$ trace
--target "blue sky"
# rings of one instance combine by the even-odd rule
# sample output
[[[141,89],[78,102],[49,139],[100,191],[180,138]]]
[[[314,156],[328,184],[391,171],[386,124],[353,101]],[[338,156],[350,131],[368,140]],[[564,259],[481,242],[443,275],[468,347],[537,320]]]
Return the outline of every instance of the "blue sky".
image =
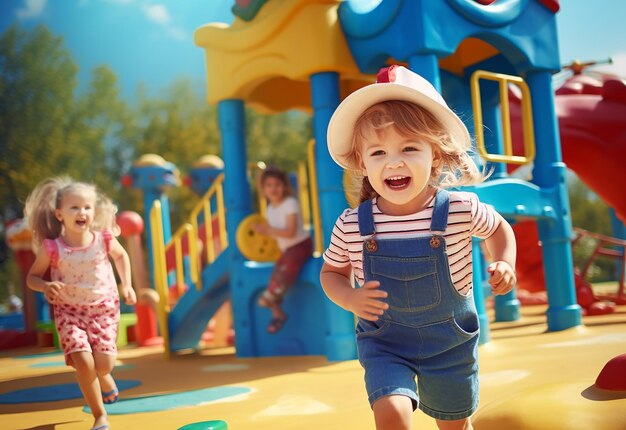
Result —
[[[203,52],[193,44],[193,32],[201,25],[212,22],[232,22],[231,8],[235,0],[0,0],[0,33],[15,21],[27,28],[42,22],[55,33],[63,36],[67,47],[72,53],[80,68],[79,81],[84,85],[92,68],[102,64],[110,65],[119,78],[124,96],[132,97],[139,82],[143,82],[151,92],[156,92],[178,77],[188,76],[202,88],[205,78]],[[558,17],[561,64],[577,59],[585,61],[613,58],[615,64],[601,68],[626,77],[626,0],[604,0],[597,2],[586,0],[562,0]],[[379,0],[358,0],[368,2]]]

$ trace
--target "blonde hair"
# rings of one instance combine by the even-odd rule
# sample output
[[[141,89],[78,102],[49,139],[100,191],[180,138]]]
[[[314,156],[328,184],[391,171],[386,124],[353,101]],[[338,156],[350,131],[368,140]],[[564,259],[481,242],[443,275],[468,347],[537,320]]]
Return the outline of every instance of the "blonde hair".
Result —
[[[352,166],[362,166],[360,155],[363,142],[374,135],[379,136],[384,133],[389,127],[393,127],[400,135],[415,137],[421,141],[431,143],[433,150],[433,155],[442,161],[437,166],[432,168],[430,185],[436,187],[451,187],[481,183],[488,175],[480,172],[470,156],[471,148],[471,141],[461,141],[454,139],[439,120],[429,111],[411,102],[395,100],[391,100],[378,103],[370,107],[356,120],[351,149],[346,155],[348,164]],[[368,179],[355,171],[353,175],[362,176],[362,182],[359,200],[362,202],[377,196]]]
[[[44,239],[54,239],[60,236],[63,230],[63,224],[56,218],[55,211],[61,207],[63,197],[68,193],[81,189],[93,192],[96,198],[96,205],[94,209],[94,219],[91,225],[91,231],[109,230],[116,235],[121,231],[115,220],[117,208],[108,197],[101,193],[95,185],[76,181],[67,176],[60,176],[46,179],[41,182],[35,187],[26,200],[24,212],[33,235],[33,243],[37,249],[42,243]]]

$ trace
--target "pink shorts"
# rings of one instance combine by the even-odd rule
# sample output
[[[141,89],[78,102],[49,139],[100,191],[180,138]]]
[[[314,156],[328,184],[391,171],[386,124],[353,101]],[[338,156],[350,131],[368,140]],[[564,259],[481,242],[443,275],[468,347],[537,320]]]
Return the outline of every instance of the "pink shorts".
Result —
[[[72,365],[70,354],[83,351],[90,352],[96,352],[111,355],[118,353],[116,345],[118,326],[120,317],[119,306],[119,298],[113,297],[94,305],[66,304],[54,304],[54,315],[55,325],[58,332],[61,347],[64,352],[66,365]]]

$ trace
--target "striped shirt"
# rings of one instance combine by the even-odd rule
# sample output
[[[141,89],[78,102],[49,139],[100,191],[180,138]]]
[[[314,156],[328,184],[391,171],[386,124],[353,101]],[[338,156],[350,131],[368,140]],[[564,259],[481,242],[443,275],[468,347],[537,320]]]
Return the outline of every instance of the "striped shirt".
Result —
[[[499,226],[499,219],[493,207],[480,203],[476,194],[467,192],[450,192],[450,202],[447,228],[444,234],[451,276],[456,289],[463,295],[469,294],[472,289],[472,236],[485,239],[491,236]],[[362,286],[364,281],[362,258],[363,240],[358,229],[358,207],[345,210],[337,220],[332,233],[331,242],[323,255],[324,261],[331,266],[344,267],[351,265],[358,284]],[[430,235],[430,228],[434,199],[429,206],[414,214],[401,216],[390,216],[381,212],[374,198],[372,207],[377,239],[394,239],[426,236]]]

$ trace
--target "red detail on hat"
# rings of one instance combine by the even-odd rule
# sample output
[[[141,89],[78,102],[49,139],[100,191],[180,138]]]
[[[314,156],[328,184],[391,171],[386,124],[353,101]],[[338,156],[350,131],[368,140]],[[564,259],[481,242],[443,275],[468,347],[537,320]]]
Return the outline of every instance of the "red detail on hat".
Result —
[[[396,77],[395,68],[399,66],[396,65],[391,65],[391,66],[383,68],[380,69],[377,75],[377,79],[376,83],[387,83],[394,82]]]

